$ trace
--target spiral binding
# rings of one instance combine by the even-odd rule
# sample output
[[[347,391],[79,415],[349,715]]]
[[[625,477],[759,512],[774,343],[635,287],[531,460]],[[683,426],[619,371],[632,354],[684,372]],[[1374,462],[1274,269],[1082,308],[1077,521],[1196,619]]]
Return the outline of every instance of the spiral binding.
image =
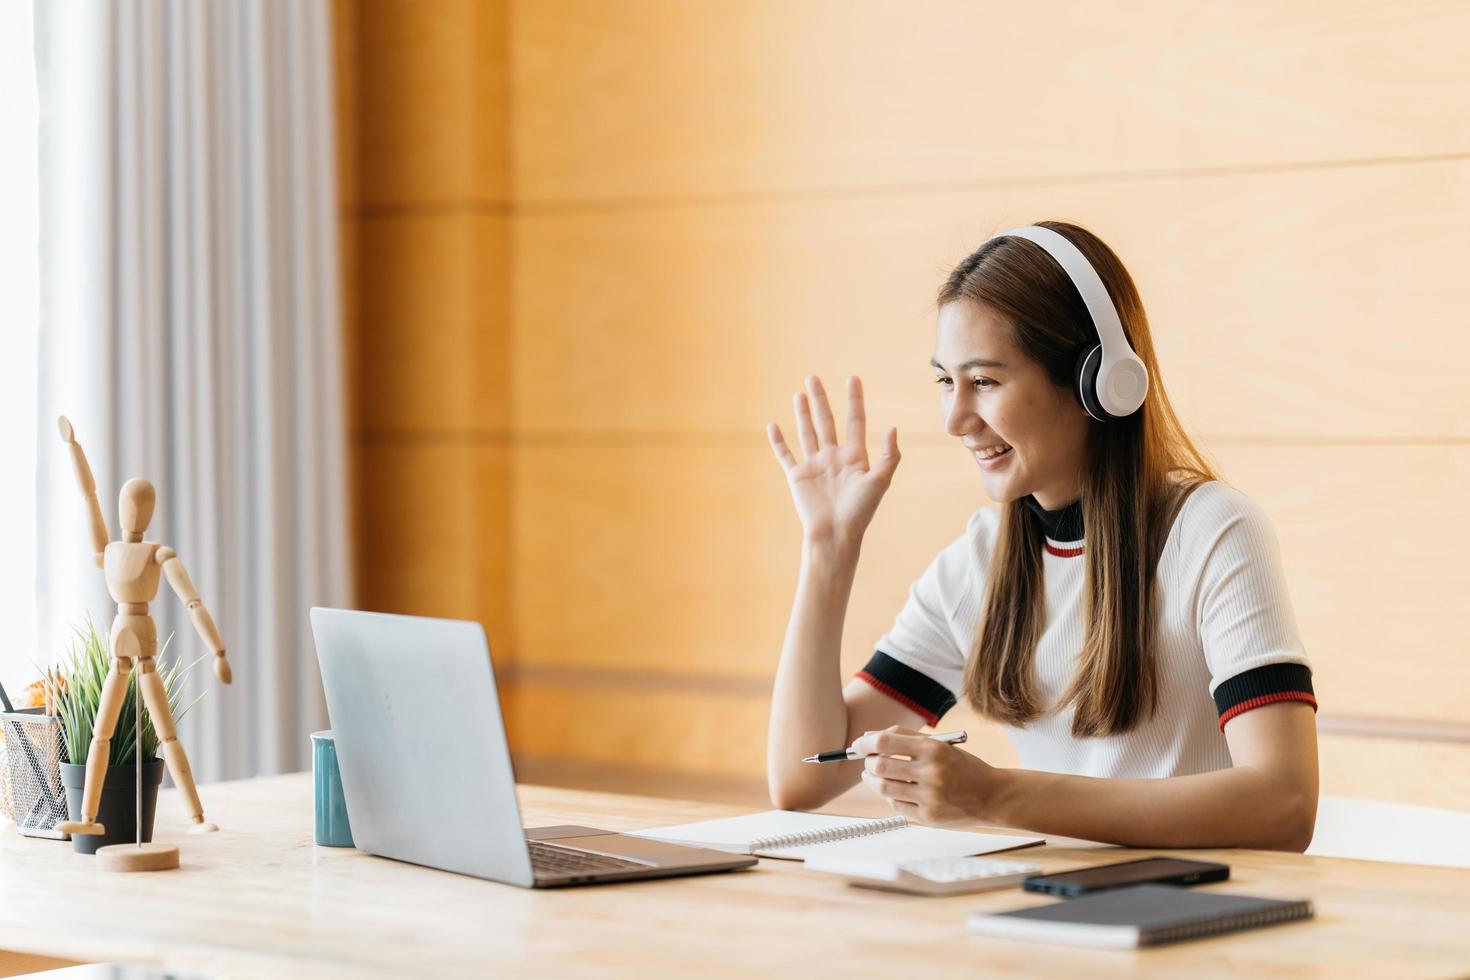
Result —
[[[853,839],[903,828],[908,824],[904,816],[894,816],[875,821],[843,825],[822,830],[806,831],[755,839],[750,844],[750,853]]]
[[[1143,942],[1149,945],[1162,944],[1220,933],[1244,930],[1312,916],[1313,908],[1311,902],[1302,902],[1297,904],[1237,915],[1212,921],[1189,923],[1150,931]]]

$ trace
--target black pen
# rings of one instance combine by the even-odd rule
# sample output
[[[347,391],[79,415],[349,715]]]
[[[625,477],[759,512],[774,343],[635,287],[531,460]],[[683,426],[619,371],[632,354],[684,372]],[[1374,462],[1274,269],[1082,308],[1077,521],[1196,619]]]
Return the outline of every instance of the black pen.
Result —
[[[853,753],[850,747],[840,750],[820,753],[816,755],[805,757],[802,761],[808,763],[824,763],[861,760],[864,756]],[[967,734],[964,730],[944,733],[937,733],[925,737],[953,745],[967,742]]]

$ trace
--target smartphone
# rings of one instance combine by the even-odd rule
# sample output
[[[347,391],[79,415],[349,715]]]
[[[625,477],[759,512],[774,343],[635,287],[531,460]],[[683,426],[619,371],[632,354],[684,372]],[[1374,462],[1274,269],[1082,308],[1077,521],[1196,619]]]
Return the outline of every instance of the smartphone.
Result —
[[[1156,857],[1128,861],[1065,872],[1030,876],[1022,881],[1024,890],[1070,897],[1113,888],[1147,883],[1160,884],[1189,885],[1227,880],[1229,876],[1229,867],[1223,864],[1172,858]]]

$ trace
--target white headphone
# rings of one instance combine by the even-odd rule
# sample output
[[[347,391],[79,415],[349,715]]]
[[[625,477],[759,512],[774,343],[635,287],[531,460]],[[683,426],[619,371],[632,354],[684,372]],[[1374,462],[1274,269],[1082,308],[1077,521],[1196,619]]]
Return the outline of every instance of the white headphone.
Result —
[[[1042,247],[1067,273],[1087,307],[1100,342],[1088,346],[1078,358],[1075,374],[1078,395],[1087,414],[1100,421],[1121,418],[1134,413],[1143,403],[1149,387],[1148,369],[1131,348],[1122,329],[1119,316],[1099,275],[1079,249],[1068,239],[1056,231],[1038,226],[1022,226],[997,234],[994,238],[1017,237],[1026,239]]]

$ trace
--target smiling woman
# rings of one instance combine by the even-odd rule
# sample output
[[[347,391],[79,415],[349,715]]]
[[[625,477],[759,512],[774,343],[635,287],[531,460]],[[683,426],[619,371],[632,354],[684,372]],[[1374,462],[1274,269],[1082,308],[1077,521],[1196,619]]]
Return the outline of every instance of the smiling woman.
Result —
[[[977,461],[983,487],[1002,507],[979,510],[919,579],[865,669],[844,685],[837,669],[842,623],[863,535],[899,463],[897,432],[889,429],[877,460],[867,459],[861,382],[850,378],[847,442],[839,445],[828,396],[815,376],[794,402],[802,460],[798,461],[776,425],[767,429],[805,530],[801,576],[774,688],[767,775],[778,807],[817,806],[861,779],[902,813],[932,823],[983,822],[1138,846],[1249,846],[1304,849],[1311,837],[1317,792],[1315,701],[1272,530],[1257,505],[1221,481],[1178,423],[1162,382],[1142,304],[1127,269],[1106,245],[1078,225],[1049,222],[995,236],[957,265],[940,290],[935,356],[944,427]],[[917,725],[935,723],[961,696],[1008,732],[1023,766],[999,770],[963,750],[916,737]],[[864,767],[802,767],[796,760],[846,741],[868,758]]]
[[[969,445],[1002,439],[1017,447],[1005,456],[981,462],[987,495],[1008,505],[999,526],[976,653],[966,664],[965,690],[981,713],[1020,726],[1040,713],[1030,663],[1043,627],[1040,522],[1025,514],[1026,498],[1046,511],[1076,506],[1083,526],[1093,528],[1084,585],[1087,628],[1074,679],[1061,702],[1074,707],[1072,731],[1078,736],[1124,732],[1157,702],[1158,664],[1148,652],[1154,638],[1155,605],[1139,598],[1151,596],[1159,543],[1179,495],[1217,477],[1177,421],[1162,383],[1143,306],[1124,266],[1105,244],[1079,227],[1051,224],[1051,230],[1064,229],[1113,299],[1109,313],[1120,324],[1134,353],[1155,380],[1141,410],[1099,424],[1084,408],[1082,374],[1098,337],[1088,308],[1063,267],[1036,243],[1016,236],[996,236],[959,264],[939,291],[939,353],[991,350],[1016,365],[1010,382],[983,398],[976,389],[959,396],[950,385],[945,396],[946,430]]]
[[[939,373],[936,380],[942,391],[945,432],[961,440],[980,465],[986,492],[993,500],[1005,501],[1026,495],[1015,488],[1026,487],[1045,508],[1057,509],[1079,498],[1079,471],[1071,463],[1079,458],[1086,444],[1088,418],[1066,388],[1052,382],[1043,363],[1027,356],[1012,337],[1013,331],[992,307],[966,299],[945,302],[939,313],[938,352],[930,363]],[[950,373],[943,364],[957,362],[971,350],[987,351],[999,360],[971,357]]]

